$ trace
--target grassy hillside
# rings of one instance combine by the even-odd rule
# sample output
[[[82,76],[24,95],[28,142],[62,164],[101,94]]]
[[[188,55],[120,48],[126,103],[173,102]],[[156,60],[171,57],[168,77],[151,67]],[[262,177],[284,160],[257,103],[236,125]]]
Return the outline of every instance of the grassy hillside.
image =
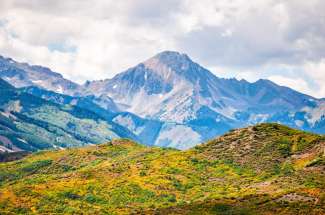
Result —
[[[187,151],[146,147],[127,140],[116,140],[106,144],[56,151],[48,151],[38,152],[18,161],[0,164],[0,214],[47,214],[51,213],[66,214],[128,214],[132,213],[155,214],[325,214],[325,161],[324,157],[325,143],[324,137],[291,129],[277,124],[262,124],[257,126],[235,130],[221,137]]]

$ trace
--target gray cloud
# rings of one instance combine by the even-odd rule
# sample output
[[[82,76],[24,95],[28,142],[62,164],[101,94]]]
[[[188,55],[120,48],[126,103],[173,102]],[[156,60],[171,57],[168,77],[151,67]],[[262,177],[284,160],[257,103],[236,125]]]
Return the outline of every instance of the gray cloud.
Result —
[[[90,79],[98,79],[110,77],[119,72],[165,49],[172,49],[185,52],[203,65],[213,69],[217,68],[224,71],[225,76],[248,77],[252,80],[261,77],[270,77],[279,82],[286,82],[299,83],[295,80],[295,70],[300,82],[305,81],[304,86],[308,86],[305,91],[316,96],[325,96],[325,71],[325,13],[325,2],[321,0],[266,0],[262,1],[232,0],[204,0],[200,1],[192,0],[167,0],[163,1],[143,0],[132,1],[94,0],[90,1],[70,0],[61,1],[53,0],[7,0],[0,2],[0,53],[17,59],[48,66],[62,73],[67,77],[80,82]]]
[[[196,29],[184,35],[180,35],[178,44],[180,48],[197,56],[210,65],[219,65],[234,67],[242,66],[246,67],[255,66],[259,66],[266,63],[275,63],[300,64],[306,61],[319,61],[324,58],[325,48],[325,17],[322,12],[325,8],[325,2],[318,1],[314,1],[306,5],[303,1],[290,1],[284,2],[278,1],[274,1],[257,9],[253,7],[238,16],[235,15],[241,9],[235,8],[228,15],[224,23],[220,26],[203,25],[200,29]],[[225,33],[229,30],[229,34]]]

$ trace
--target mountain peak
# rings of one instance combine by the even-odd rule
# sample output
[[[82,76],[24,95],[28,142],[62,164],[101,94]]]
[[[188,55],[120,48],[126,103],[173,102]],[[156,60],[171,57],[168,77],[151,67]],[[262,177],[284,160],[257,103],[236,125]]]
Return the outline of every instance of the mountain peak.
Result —
[[[164,51],[157,54],[153,57],[146,61],[147,62],[153,61],[157,61],[167,66],[172,67],[178,66],[186,64],[193,63],[193,62],[186,54],[177,52],[175,51]]]
[[[192,82],[196,82],[201,76],[206,76],[207,70],[202,67],[198,64],[192,61],[186,54],[173,51],[164,51],[157,54],[151,58],[140,64],[151,71],[161,76],[165,80],[169,80],[173,79],[177,76],[182,77]]]
[[[185,58],[189,60],[190,60],[188,56],[184,53],[182,53],[175,51],[165,50],[167,51],[164,51],[160,52],[153,57],[154,58],[158,58],[163,60],[166,59],[176,59],[174,60],[182,58],[184,59]]]

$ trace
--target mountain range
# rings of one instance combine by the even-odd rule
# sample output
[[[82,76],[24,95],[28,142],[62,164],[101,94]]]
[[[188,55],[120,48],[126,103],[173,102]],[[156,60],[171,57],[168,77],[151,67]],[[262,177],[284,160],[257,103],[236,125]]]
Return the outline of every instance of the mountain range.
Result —
[[[8,82],[24,95],[24,93],[40,99],[45,104],[50,103],[61,108],[66,106],[94,114],[109,125],[118,128],[110,138],[117,137],[124,137],[131,138],[144,144],[182,149],[186,149],[233,129],[264,122],[277,122],[292,127],[323,134],[325,133],[325,100],[306,95],[284,86],[280,86],[268,80],[261,79],[253,83],[243,80],[219,78],[208,70],[191,60],[186,54],[170,51],[164,51],[141,63],[109,79],[96,81],[87,81],[83,86],[66,79],[61,75],[45,67],[26,64],[17,62],[9,58],[0,57],[0,78]],[[13,109],[10,113],[16,113],[18,109]],[[18,101],[12,98],[9,102]],[[95,140],[88,143],[97,143]],[[81,144],[87,144],[86,140]],[[27,117],[32,113],[28,112]]]

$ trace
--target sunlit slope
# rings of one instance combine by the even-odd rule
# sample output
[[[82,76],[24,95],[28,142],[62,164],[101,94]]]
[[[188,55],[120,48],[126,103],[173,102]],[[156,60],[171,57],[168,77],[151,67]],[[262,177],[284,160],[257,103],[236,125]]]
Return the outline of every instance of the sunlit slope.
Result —
[[[325,198],[324,137],[291,129],[277,124],[262,124],[257,126],[236,130],[209,142],[186,151],[146,147],[127,140],[117,140],[102,145],[56,151],[46,151],[33,154],[20,161],[0,164],[0,214],[12,213],[31,214],[63,213],[68,214],[127,214],[132,213],[159,214],[280,214],[325,214]]]

